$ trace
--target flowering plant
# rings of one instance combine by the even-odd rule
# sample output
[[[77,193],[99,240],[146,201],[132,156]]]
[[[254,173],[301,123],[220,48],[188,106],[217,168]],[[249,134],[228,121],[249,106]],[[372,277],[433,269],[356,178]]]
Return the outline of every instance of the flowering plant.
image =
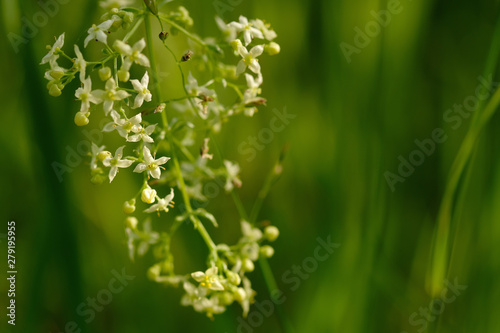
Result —
[[[203,201],[208,199],[202,194],[202,185],[218,177],[225,177],[224,189],[229,192],[242,185],[238,164],[224,159],[219,151],[210,154],[210,145],[216,146],[215,135],[233,116],[242,115],[252,117],[267,100],[261,96],[262,75],[259,57],[265,53],[272,55],[280,53],[280,46],[273,41],[277,36],[268,23],[258,19],[252,20],[240,16],[239,21],[227,23],[217,17],[216,22],[222,33],[222,38],[201,38],[190,31],[193,22],[186,8],[181,6],[162,11],[170,6],[169,1],[164,1],[160,4],[152,0],[145,0],[142,8],[132,7],[133,0],[107,0],[100,3],[106,11],[100,21],[88,29],[83,48],[93,45],[101,46],[102,58],[92,61],[85,59],[78,45],[74,45],[74,57],[63,51],[65,34],[60,35],[40,62],[49,66],[45,74],[49,94],[57,98],[72,80],[78,79],[82,85],[75,92],[75,97],[81,104],[74,118],[76,126],[85,126],[101,109],[108,122],[102,127],[102,131],[120,137],[122,142],[113,153],[104,146],[92,145],[90,160],[91,181],[96,184],[112,181],[127,169],[141,176],[141,184],[136,194],[123,204],[123,210],[127,215],[125,228],[130,260],[151,250],[156,261],[148,270],[148,277],[159,283],[183,287],[185,294],[180,302],[210,316],[224,312],[228,305],[238,301],[246,317],[255,295],[248,273],[252,272],[258,258],[270,258],[275,251],[269,244],[278,238],[279,230],[274,226],[268,225],[262,230],[256,226],[242,213],[241,229],[242,235],[238,242],[232,246],[214,243],[203,222],[219,226],[216,217],[204,209],[193,207],[192,200]],[[187,275],[176,273],[170,243],[181,223],[191,223],[200,234],[208,248],[207,267]],[[163,96],[153,50],[151,18],[157,19],[161,28],[158,38],[179,70],[182,82],[183,96],[167,99]],[[193,51],[189,50],[180,56],[173,51],[168,38],[170,34],[183,35],[192,46]],[[193,72],[185,76],[183,64],[188,61],[197,62],[201,74],[211,77],[201,85]],[[176,194],[182,197],[184,209],[176,216],[170,216]],[[159,232],[154,229],[153,219],[157,217],[159,223],[170,223],[169,232]],[[137,37],[137,30],[145,24],[146,38]],[[199,156],[195,156],[192,148],[198,140],[201,146]],[[212,167],[214,154],[221,160],[221,167]],[[274,175],[281,173],[281,168],[273,168]],[[218,97],[229,94],[235,95],[230,99]]]

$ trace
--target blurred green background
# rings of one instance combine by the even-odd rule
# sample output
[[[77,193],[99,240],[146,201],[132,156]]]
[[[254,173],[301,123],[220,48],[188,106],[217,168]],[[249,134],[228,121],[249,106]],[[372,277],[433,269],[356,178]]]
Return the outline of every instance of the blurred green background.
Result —
[[[448,280],[468,287],[452,301],[433,308],[440,316],[421,314],[432,302],[428,279],[436,219],[449,171],[472,118],[463,117],[460,127],[443,119],[445,112],[474,94],[485,67],[499,13],[499,1],[400,1],[399,12],[347,61],[339,45],[343,42],[355,45],[356,26],[363,30],[375,17],[370,13],[388,8],[387,1],[256,0],[220,1],[234,4],[222,16],[228,22],[242,15],[268,20],[277,32],[282,54],[261,59],[264,77],[263,94],[269,101],[253,118],[240,117],[231,121],[218,137],[226,158],[241,163],[243,186],[239,192],[248,211],[284,144],[290,145],[282,176],[265,202],[258,220],[269,220],[282,230],[270,263],[286,301],[281,306],[297,332],[500,332],[499,302],[500,242],[500,117],[494,116],[482,134],[458,190],[451,227]],[[121,205],[136,189],[138,180],[123,171],[111,185],[92,186],[86,162],[77,162],[59,183],[50,163],[65,163],[68,152],[85,139],[82,129],[75,126],[72,118],[79,107],[69,89],[57,100],[47,94],[40,61],[54,37],[66,31],[66,50],[72,50],[73,43],[82,43],[88,29],[102,14],[95,1],[72,0],[63,5],[16,54],[6,35],[20,32],[25,18],[31,19],[41,9],[36,1],[1,1],[0,74],[1,126],[0,137],[2,188],[0,193],[1,233],[6,233],[8,219],[17,222],[17,325],[6,327],[6,259],[1,259],[1,332],[65,332],[65,324],[74,320],[82,332],[280,332],[279,318],[273,313],[256,328],[240,328],[240,308],[235,306],[212,321],[188,308],[179,306],[181,291],[151,282],[146,277],[148,258],[132,263],[127,258]],[[414,141],[428,139],[435,128],[442,128],[448,137],[405,181],[390,189],[383,174],[387,171],[397,173],[400,155],[407,158],[417,147]],[[115,271],[124,269],[135,278],[87,324],[76,312],[78,306],[107,286]],[[236,147],[269,125],[275,108],[297,116],[249,163]],[[239,218],[230,197],[222,192],[207,205],[219,219],[220,229],[209,229],[216,241],[229,242],[237,239]],[[177,269],[187,273],[203,264],[204,244],[190,226],[184,226],[175,245]],[[203,37],[216,34],[214,2],[187,0],[174,2],[186,6],[195,21],[194,31]],[[314,255],[318,237],[328,238],[341,246],[306,277],[289,282],[290,270]],[[164,49],[156,47],[158,64],[166,73],[165,93],[178,86],[177,73]],[[258,301],[270,299],[258,267],[253,274]],[[1,237],[2,258],[6,257],[6,239]],[[492,78],[500,81],[496,70]]]

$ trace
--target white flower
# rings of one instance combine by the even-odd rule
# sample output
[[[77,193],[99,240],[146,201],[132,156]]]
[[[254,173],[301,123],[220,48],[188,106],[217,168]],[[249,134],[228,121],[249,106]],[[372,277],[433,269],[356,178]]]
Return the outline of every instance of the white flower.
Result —
[[[237,32],[243,32],[243,38],[245,42],[245,46],[246,46],[251,42],[254,37],[258,38],[263,39],[264,37],[261,31],[253,27],[252,23],[249,23],[247,18],[243,16],[239,16],[239,22],[232,22],[228,24],[231,27],[235,28]]]
[[[140,124],[142,121],[142,117],[140,113],[133,117],[128,119],[122,119],[119,114],[119,113],[112,109],[111,114],[113,121],[105,125],[103,129],[104,132],[109,132],[115,130],[119,133],[119,135],[125,138],[128,138],[128,134],[132,131],[137,131],[141,127]]]
[[[137,142],[141,140],[148,143],[153,143],[154,141],[150,135],[154,132],[156,124],[143,128],[142,126],[135,130],[133,130],[136,134],[129,136],[127,139],[128,142]]]
[[[254,242],[258,241],[262,238],[263,234],[261,230],[257,228],[255,228],[248,222],[242,219],[241,223],[242,235],[243,233],[242,241],[245,242]]]
[[[278,36],[274,30],[270,28],[270,24],[267,24],[263,22],[263,21],[259,19],[251,20],[251,24],[261,31],[263,34],[264,38],[270,41],[271,41]]]
[[[247,67],[256,74],[260,74],[260,65],[256,58],[262,54],[264,49],[263,45],[258,45],[254,47],[248,52],[245,46],[240,46],[238,49],[239,54],[244,58],[238,63],[236,71],[236,75],[243,73]]]
[[[84,47],[86,48],[88,44],[88,42],[94,39],[102,43],[107,44],[107,35],[108,31],[112,25],[113,24],[113,20],[107,20],[98,25],[93,24],[91,28],[88,29],[88,35],[84,42]]]
[[[191,274],[192,278],[198,282],[199,282],[201,286],[209,289],[219,291],[224,290],[224,288],[219,279],[218,272],[218,267],[214,266],[205,271],[205,272],[198,271]]]
[[[136,108],[141,107],[144,101],[149,102],[150,102],[152,98],[152,94],[148,89],[149,78],[147,70],[140,82],[136,79],[130,81],[132,84],[134,88],[138,93],[134,101],[134,105],[133,108]]]
[[[103,151],[104,151],[105,147],[104,145],[99,147],[94,143],[92,141],[91,152],[91,160],[90,165],[91,169],[95,169],[98,167],[97,162],[98,155]]]
[[[64,43],[65,33],[64,33],[59,36],[50,50],[47,55],[45,55],[42,59],[40,64],[44,64],[48,62],[49,62],[51,67],[55,67],[56,65],[56,61],[59,57],[59,55],[54,53],[59,50],[63,47]]]
[[[263,81],[262,74],[258,74],[257,78],[255,78],[251,75],[247,73],[246,72],[245,77],[247,82],[248,88],[245,92],[243,99],[243,103],[251,102],[255,97],[261,93],[260,85],[261,85]]]
[[[86,62],[78,46],[76,45],[74,45],[74,50],[77,57],[76,58],[74,62],[74,67],[75,65],[76,70],[80,72],[80,81],[82,81],[83,82],[85,78],[86,66]]]
[[[220,17],[216,16],[215,19],[217,24],[219,28],[222,32],[227,42],[230,42],[236,39],[237,35],[237,33],[236,28],[225,23]]]
[[[224,187],[227,192],[229,192],[235,187],[233,186],[241,187],[241,181],[238,176],[240,169],[238,164],[230,162],[231,161],[224,160],[224,164],[226,168],[227,176],[226,183]]]
[[[132,1],[128,0],[103,0],[98,4],[102,7],[109,10],[109,9],[126,7],[131,5],[132,3]]]
[[[205,297],[207,294],[207,289],[200,287],[196,287],[189,282],[184,282],[183,286],[186,293],[181,300],[181,305],[186,306],[192,305],[196,312],[203,312],[204,308],[201,300],[206,299]]]
[[[119,170],[117,169],[120,168],[126,168],[130,166],[133,162],[132,160],[127,160],[129,159],[122,160],[121,158],[123,154],[123,148],[126,146],[120,146],[116,151],[114,157],[110,156],[106,157],[103,161],[103,165],[107,167],[111,167],[110,171],[109,172],[109,179],[111,183],[113,179],[114,179]]]
[[[118,86],[113,78],[110,78],[105,85],[105,90],[97,90],[93,92],[97,97],[102,99],[104,101],[103,106],[104,111],[106,116],[113,108],[114,101],[126,99],[130,94],[123,90],[116,90]]]
[[[173,207],[173,203],[174,193],[173,188],[171,188],[171,192],[164,198],[165,199],[159,198],[157,203],[147,209],[143,211],[147,213],[158,212],[162,211],[167,212],[169,211],[169,207]]]
[[[145,67],[150,67],[150,63],[148,58],[140,52],[145,48],[146,44],[145,40],[141,39],[133,45],[133,47],[123,42],[124,41],[116,40],[114,43],[114,48],[124,57],[123,61],[122,70],[128,71],[133,63],[139,64]]]
[[[75,97],[82,102],[80,110],[80,112],[86,112],[88,111],[90,107],[90,103],[99,104],[102,100],[95,94],[96,93],[91,91],[92,83],[90,77],[86,79],[82,80],[83,86],[83,87],[78,88],[75,93]]]
[[[161,175],[160,166],[166,163],[170,158],[168,157],[162,157],[155,160],[152,156],[150,151],[148,147],[144,146],[143,151],[144,162],[138,164],[134,170],[134,172],[141,173],[147,170],[150,175],[154,178],[159,179]]]

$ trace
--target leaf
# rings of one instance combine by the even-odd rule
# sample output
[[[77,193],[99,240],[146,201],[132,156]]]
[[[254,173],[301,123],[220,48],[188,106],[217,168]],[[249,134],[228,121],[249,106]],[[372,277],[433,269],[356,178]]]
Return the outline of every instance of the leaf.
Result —
[[[196,210],[193,213],[208,220],[216,227],[218,227],[218,224],[214,216],[210,213],[205,210],[205,209],[200,208]]]

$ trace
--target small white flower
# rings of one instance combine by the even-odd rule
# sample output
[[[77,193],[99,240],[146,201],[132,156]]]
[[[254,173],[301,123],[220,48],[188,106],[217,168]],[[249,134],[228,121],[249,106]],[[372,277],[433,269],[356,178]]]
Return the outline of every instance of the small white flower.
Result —
[[[205,85],[201,86],[198,85],[197,79],[193,76],[191,72],[190,72],[188,76],[188,84],[186,84],[186,89],[190,95],[199,96],[215,97],[215,91],[213,90],[206,87],[213,83],[212,81],[207,82]]]
[[[170,207],[173,207],[173,203],[174,193],[173,188],[171,188],[171,192],[164,199],[160,198],[159,198],[157,203],[147,209],[143,211],[147,213],[158,212],[158,213],[161,211],[168,212]]]
[[[104,111],[106,116],[112,109],[115,101],[122,100],[131,95],[123,90],[116,90],[118,87],[114,79],[110,78],[105,85],[105,90],[97,90],[93,92],[97,97],[102,99],[104,101],[103,106]]]
[[[113,20],[107,20],[98,25],[93,24],[91,28],[88,29],[88,35],[84,42],[84,47],[86,48],[89,42],[90,41],[94,39],[102,43],[107,44],[107,37],[108,31],[112,25],[113,24]]]
[[[124,57],[123,61],[122,70],[129,71],[131,66],[134,62],[145,67],[150,67],[150,63],[148,58],[140,52],[145,48],[146,44],[145,40],[141,39],[132,46],[132,47],[122,41],[118,40],[114,41],[114,48]]]
[[[82,80],[83,86],[83,87],[78,88],[75,93],[75,97],[82,102],[80,110],[80,112],[86,112],[88,111],[90,107],[90,103],[99,104],[102,100],[91,90],[92,84],[90,77],[86,79]]]
[[[226,183],[224,187],[227,192],[229,192],[235,187],[233,186],[241,187],[241,181],[238,176],[240,169],[238,164],[230,162],[231,161],[224,160],[224,166],[225,164],[227,174]]]
[[[158,159],[153,158],[150,151],[148,147],[144,146],[143,151],[144,162],[138,164],[134,170],[134,172],[140,173],[147,170],[149,174],[154,178],[159,179],[161,175],[160,166],[166,163],[170,158],[168,157],[162,157]]]
[[[76,56],[76,58],[74,62],[74,67],[75,65],[76,70],[80,72],[80,81],[84,82],[83,81],[85,78],[86,66],[86,62],[78,46],[76,45],[74,45],[74,49]]]
[[[134,101],[134,105],[133,108],[136,108],[141,107],[144,101],[149,102],[150,102],[152,98],[152,94],[148,89],[149,78],[147,70],[140,82],[136,79],[130,81],[132,84],[134,88],[138,93]]]
[[[244,46],[240,46],[238,49],[239,54],[244,58],[237,63],[236,75],[239,75],[245,71],[246,67],[250,68],[250,70],[257,74],[261,73],[260,72],[260,65],[257,58],[259,56],[263,53],[264,47],[261,45],[254,46],[249,52]]]
[[[120,146],[116,151],[114,157],[110,156],[106,157],[103,161],[103,165],[107,167],[111,167],[110,171],[109,172],[109,179],[111,183],[113,179],[114,179],[119,170],[117,169],[120,168],[126,168],[130,166],[133,162],[132,160],[127,160],[129,159],[122,160],[121,158],[123,154],[123,148],[126,146]]]
[[[263,21],[259,19],[256,19],[249,22],[263,33],[264,38],[270,41],[277,37],[277,36],[276,32],[272,29],[270,28],[270,24],[267,24],[263,22]]]
[[[243,32],[243,38],[245,42],[245,46],[247,46],[252,40],[252,38],[258,38],[263,39],[264,37],[261,31],[253,27],[252,23],[249,23],[247,18],[243,16],[239,16],[239,22],[232,22],[228,24],[231,27],[235,28],[237,32]]]
[[[128,119],[124,119],[120,117],[119,113],[112,109],[111,114],[113,121],[105,125],[103,129],[104,132],[109,132],[115,130],[119,133],[119,135],[125,138],[128,138],[128,134],[132,131],[138,131],[141,126],[139,125],[142,121],[142,117],[140,113],[133,117]]]
[[[198,271],[191,274],[192,278],[198,282],[199,282],[201,286],[209,289],[219,291],[224,290],[224,288],[219,279],[218,272],[218,267],[214,266],[205,271],[205,272]]]
[[[222,32],[227,42],[230,42],[236,39],[237,35],[237,33],[236,28],[225,23],[220,17],[216,16],[215,19],[217,24],[219,28]]]
[[[59,57],[59,55],[54,53],[59,50],[63,47],[64,44],[65,32],[58,37],[48,54],[43,57],[40,64],[50,63],[51,67],[57,66],[56,65],[56,61]]]
[[[243,242],[256,242],[260,240],[263,236],[263,234],[261,230],[252,226],[248,221],[242,220],[241,223],[241,228],[243,236],[242,239]]]
[[[154,132],[156,125],[156,124],[143,128],[142,126],[135,130],[133,130],[136,134],[129,136],[127,139],[128,142],[137,142],[141,140],[148,143],[154,143],[154,141],[150,135]]]
[[[262,74],[258,74],[257,78],[255,78],[251,75],[247,73],[245,75],[248,87],[249,88],[245,91],[243,99],[243,103],[247,103],[250,102],[261,93],[261,91],[260,87],[263,81]]]

